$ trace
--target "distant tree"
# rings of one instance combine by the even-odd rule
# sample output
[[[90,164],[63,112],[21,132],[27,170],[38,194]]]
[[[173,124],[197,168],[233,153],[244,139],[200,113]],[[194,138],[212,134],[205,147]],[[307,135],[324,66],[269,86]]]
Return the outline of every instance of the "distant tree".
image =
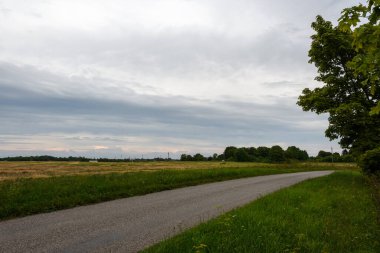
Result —
[[[235,158],[235,154],[237,150],[237,148],[233,146],[228,146],[230,147],[226,147],[224,152],[224,156],[225,160],[230,160]]]
[[[262,146],[260,146],[256,149],[256,153],[258,157],[260,160],[264,160],[269,158],[270,148]]]
[[[257,153],[257,149],[254,147],[249,147],[248,149],[247,147],[247,152],[250,157],[251,162],[252,161],[256,161],[258,156]]]
[[[194,155],[193,158],[194,161],[203,161],[207,159],[202,155],[203,154],[198,153]]]
[[[219,156],[218,154],[217,160],[221,161],[224,160],[225,160],[224,154],[220,154]]]
[[[330,152],[328,152],[321,150],[318,152],[317,158],[320,158],[329,157],[333,154]]]
[[[193,161],[194,160],[193,156],[185,154],[183,154],[180,156],[180,160],[183,161]]]
[[[339,161],[340,163],[341,159],[341,155],[337,152],[334,152],[332,155],[334,160],[337,161]]]
[[[309,158],[308,154],[305,150],[301,150],[301,149],[295,146],[289,146],[285,152],[285,155],[287,159],[296,160],[304,161],[308,159]]]
[[[272,146],[269,151],[269,158],[271,162],[281,162],[285,161],[285,153],[283,149],[280,146],[276,145],[274,146]]]
[[[309,159],[309,155],[306,150],[301,150],[300,157],[299,155],[299,160],[304,161],[308,160]]]
[[[185,154],[181,154],[180,159],[180,161],[187,161],[187,155]]]
[[[235,156],[234,156],[236,161],[241,162],[246,162],[250,161],[250,157],[247,151],[246,152],[246,148],[238,148],[236,152],[235,151]]]
[[[328,152],[321,150],[318,154],[316,158],[316,161],[323,162],[343,162],[345,161],[350,162],[353,160],[351,155],[345,158],[342,156],[337,152],[334,153]]]
[[[341,160],[339,161],[344,162],[348,162],[346,163],[354,162],[356,161],[355,157],[352,156],[354,155],[348,154],[344,155],[342,155],[341,158]]]

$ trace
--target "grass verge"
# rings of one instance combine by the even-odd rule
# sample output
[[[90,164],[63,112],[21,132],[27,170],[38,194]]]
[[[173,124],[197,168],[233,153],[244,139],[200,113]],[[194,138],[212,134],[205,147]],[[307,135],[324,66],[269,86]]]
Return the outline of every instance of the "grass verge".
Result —
[[[225,168],[223,169],[204,169],[196,170],[192,169],[184,170],[165,170],[150,172],[145,172],[115,173],[100,175],[65,176],[45,178],[27,179],[8,180],[0,182],[0,220],[4,219],[57,210],[77,206],[120,198],[127,197],[176,188],[205,183],[245,177],[302,171],[302,169],[264,168]]]
[[[377,205],[377,215],[379,225],[380,223],[380,173],[376,173],[378,174],[371,175],[367,175],[366,178],[373,191],[372,190],[373,198],[374,200]]]
[[[376,206],[371,195],[372,191],[363,176],[357,172],[337,172],[332,175],[307,181],[286,189],[271,194],[241,208],[237,209],[183,233],[173,238],[158,244],[144,251],[145,253],[152,252],[380,252],[380,236],[379,225],[376,221]]]

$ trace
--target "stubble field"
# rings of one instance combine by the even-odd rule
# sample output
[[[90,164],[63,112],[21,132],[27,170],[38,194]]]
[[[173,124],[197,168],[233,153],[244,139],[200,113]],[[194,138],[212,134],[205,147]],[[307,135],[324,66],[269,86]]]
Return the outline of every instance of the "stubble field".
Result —
[[[183,162],[179,161],[141,162],[36,162],[32,161],[28,162],[15,162],[0,162],[0,181],[9,180],[14,180],[24,178],[47,178],[60,176],[97,175],[117,173],[117,174],[133,172],[151,172],[163,170],[169,170],[220,169],[289,169],[309,171],[310,170],[341,170],[343,169],[358,170],[357,164],[349,163],[293,163],[279,164],[257,163],[223,162]]]

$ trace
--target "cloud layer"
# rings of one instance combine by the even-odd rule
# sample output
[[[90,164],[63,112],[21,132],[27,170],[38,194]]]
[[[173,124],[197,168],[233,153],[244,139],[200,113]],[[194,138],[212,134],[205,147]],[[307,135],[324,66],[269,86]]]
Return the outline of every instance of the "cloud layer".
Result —
[[[310,42],[310,24],[318,13],[336,21],[341,9],[356,3],[343,1],[250,1],[246,0],[228,1],[153,0],[125,1],[34,1],[30,3],[11,0],[0,3],[0,98],[0,156],[24,154],[42,154],[123,157],[133,155],[164,156],[168,151],[175,154],[201,152],[205,154],[220,153],[225,146],[297,145],[313,153],[337,145],[325,139],[323,132],[327,125],[326,117],[303,112],[295,103],[302,89],[318,85],[314,80],[315,68],[307,63],[307,52]]]

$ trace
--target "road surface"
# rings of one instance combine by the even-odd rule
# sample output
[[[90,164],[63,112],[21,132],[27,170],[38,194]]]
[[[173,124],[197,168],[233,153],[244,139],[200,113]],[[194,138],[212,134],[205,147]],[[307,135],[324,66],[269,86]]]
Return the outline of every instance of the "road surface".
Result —
[[[261,196],[307,179],[327,175],[333,171],[323,171],[321,172],[306,172],[254,177],[207,184],[154,193],[142,196],[133,197],[73,208],[49,213],[41,214],[0,222],[0,252],[136,252],[155,243],[179,233],[185,229],[196,225],[232,209],[248,203]]]

